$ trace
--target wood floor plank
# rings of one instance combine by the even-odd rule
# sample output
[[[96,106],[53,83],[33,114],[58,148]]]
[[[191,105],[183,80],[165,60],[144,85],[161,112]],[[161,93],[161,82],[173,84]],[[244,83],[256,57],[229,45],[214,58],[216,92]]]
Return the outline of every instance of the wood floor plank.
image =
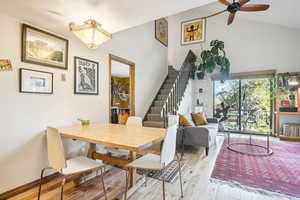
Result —
[[[100,200],[104,199],[104,193],[101,182],[100,176],[98,176],[86,181],[82,184],[77,186],[73,181],[70,182],[65,185],[64,197],[69,200],[82,199],[91,200],[95,199]],[[104,176],[104,180],[106,188],[108,198],[113,199],[123,194],[125,190],[125,171],[120,169],[112,168],[106,172]],[[43,185],[42,189],[43,187],[41,198],[43,200],[53,200],[60,199],[60,188],[55,187],[61,182],[61,178],[51,182]],[[37,198],[38,188],[36,187],[9,199],[10,200],[31,200]]]
[[[196,149],[187,149],[183,158],[183,161],[186,165],[183,171],[183,181],[184,199],[187,200],[287,200],[283,198],[279,198],[275,199],[258,194],[247,192],[237,188],[232,188],[227,185],[215,185],[209,182],[210,176],[219,151],[224,140],[224,135],[219,135],[217,138],[217,142],[216,146],[210,149],[209,156],[205,156],[204,148]],[[100,177],[92,178],[81,185],[77,186],[72,182],[66,183],[65,198],[67,200],[104,200],[104,194],[100,183]],[[104,179],[108,194],[110,200],[122,196],[125,189],[125,171],[115,168],[111,168],[105,174]],[[147,187],[141,186],[128,200],[158,200],[162,199],[162,186],[161,182],[155,179],[148,178]],[[55,185],[59,184],[59,180],[55,180],[44,186],[43,194],[41,200],[54,200],[59,199],[59,189],[53,189]],[[179,178],[173,183],[166,183],[166,200],[180,200],[180,195]],[[36,199],[37,192],[37,188],[33,188],[8,200],[29,200]],[[237,137],[246,137],[238,135]]]

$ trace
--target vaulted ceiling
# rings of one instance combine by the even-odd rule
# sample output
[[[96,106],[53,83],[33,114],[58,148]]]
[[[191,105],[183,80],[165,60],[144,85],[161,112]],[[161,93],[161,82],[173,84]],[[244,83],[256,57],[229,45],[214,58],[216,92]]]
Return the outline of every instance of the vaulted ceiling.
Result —
[[[298,0],[252,0],[247,4],[269,4],[270,8],[266,11],[262,12],[238,12],[236,17],[237,19],[241,18],[264,23],[273,24],[279,25],[291,28],[300,29],[300,1]],[[206,7],[212,11],[216,11],[221,10],[225,8],[222,4],[216,2],[209,5]]]
[[[64,34],[68,34],[68,25],[70,22],[81,23],[86,20],[90,19],[94,19],[101,23],[106,30],[113,33],[154,20],[161,17],[165,17],[183,11],[210,3],[216,0],[0,0],[1,4],[0,11],[15,17],[58,33]]]
[[[159,18],[169,16],[184,11],[211,3],[215,6],[209,8],[216,10],[225,8],[214,0],[46,0],[0,0],[1,4],[0,8],[0,12],[12,16],[30,23],[63,35],[69,35],[68,26],[69,22],[81,23],[88,19],[95,19],[102,24],[105,29],[112,33],[127,29]],[[251,0],[251,3],[267,3],[272,6],[267,12],[255,13],[238,13],[239,17],[245,18],[251,20],[268,23],[281,25],[293,28],[300,28],[300,4],[300,0]]]

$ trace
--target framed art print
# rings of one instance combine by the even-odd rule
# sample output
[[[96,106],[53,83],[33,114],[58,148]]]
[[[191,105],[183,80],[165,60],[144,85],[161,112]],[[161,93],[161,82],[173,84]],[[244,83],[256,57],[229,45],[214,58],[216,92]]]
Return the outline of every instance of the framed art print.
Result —
[[[12,68],[11,61],[8,59],[0,59],[0,71],[5,71],[12,70]]]
[[[21,68],[20,71],[20,78],[19,83],[20,81],[20,87],[19,91],[22,93],[31,93],[48,94],[52,94],[53,92],[53,73],[40,71],[28,69]]]
[[[198,43],[206,41],[205,40],[205,26],[206,22],[205,19],[195,19],[193,20],[182,22],[181,29],[181,43],[182,45],[186,45]]]
[[[78,57],[74,57],[74,65],[75,67],[74,72],[75,70],[74,76],[75,74],[74,81],[74,93],[77,94],[98,95],[98,71],[99,65],[97,62],[82,58]]]
[[[168,21],[164,18],[160,18],[162,19],[155,20],[155,38],[160,42],[167,47],[168,45]]]
[[[68,40],[47,32],[28,25],[23,23],[22,28],[22,61],[24,62],[41,65],[52,67],[55,67],[61,69],[68,69]]]

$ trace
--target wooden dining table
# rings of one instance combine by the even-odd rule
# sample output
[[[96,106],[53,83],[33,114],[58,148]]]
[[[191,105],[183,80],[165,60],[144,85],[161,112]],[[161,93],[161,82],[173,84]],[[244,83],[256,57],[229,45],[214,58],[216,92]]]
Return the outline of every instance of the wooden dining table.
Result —
[[[136,159],[136,154],[143,151],[153,144],[158,143],[164,139],[166,133],[166,129],[145,127],[128,126],[116,124],[105,124],[96,123],[86,126],[76,125],[74,126],[58,129],[62,137],[80,141],[89,143],[88,155],[87,156],[93,159],[103,160],[105,162],[121,166],[125,166],[129,163]],[[108,154],[98,153],[96,150],[96,144],[105,146],[128,150],[129,154],[128,159],[123,159],[115,157]],[[133,187],[136,183],[137,178],[136,169],[130,169],[129,172],[130,187]]]

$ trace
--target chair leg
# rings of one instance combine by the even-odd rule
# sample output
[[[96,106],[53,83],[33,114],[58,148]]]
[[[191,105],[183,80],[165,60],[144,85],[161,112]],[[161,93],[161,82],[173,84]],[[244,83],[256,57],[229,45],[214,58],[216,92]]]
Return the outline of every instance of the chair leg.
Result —
[[[150,173],[145,173],[144,175],[145,179],[144,186],[147,187],[148,175]]]
[[[163,174],[163,170],[161,171],[162,179],[163,193],[163,200],[165,200],[165,179]]]
[[[61,200],[63,200],[64,186],[66,181],[66,177],[64,177],[62,182],[61,185]]]
[[[205,150],[206,156],[208,156],[209,151],[209,147],[206,147]]]
[[[40,200],[41,191],[43,178],[44,173],[46,169],[49,169],[47,168],[43,168],[41,172],[40,181],[38,193],[38,200]]]
[[[126,184],[125,189],[124,200],[127,200],[128,184],[128,174],[129,174],[127,169],[126,171]]]
[[[179,175],[180,183],[181,197],[182,199],[184,197],[183,192],[182,180],[181,165],[180,160],[178,160]]]
[[[104,173],[102,171],[102,167],[100,170],[101,176],[101,180],[104,193],[105,197],[105,200],[107,200],[107,195],[105,186],[104,181]]]
[[[97,169],[96,172],[96,180],[98,177],[99,173],[99,169]]]

